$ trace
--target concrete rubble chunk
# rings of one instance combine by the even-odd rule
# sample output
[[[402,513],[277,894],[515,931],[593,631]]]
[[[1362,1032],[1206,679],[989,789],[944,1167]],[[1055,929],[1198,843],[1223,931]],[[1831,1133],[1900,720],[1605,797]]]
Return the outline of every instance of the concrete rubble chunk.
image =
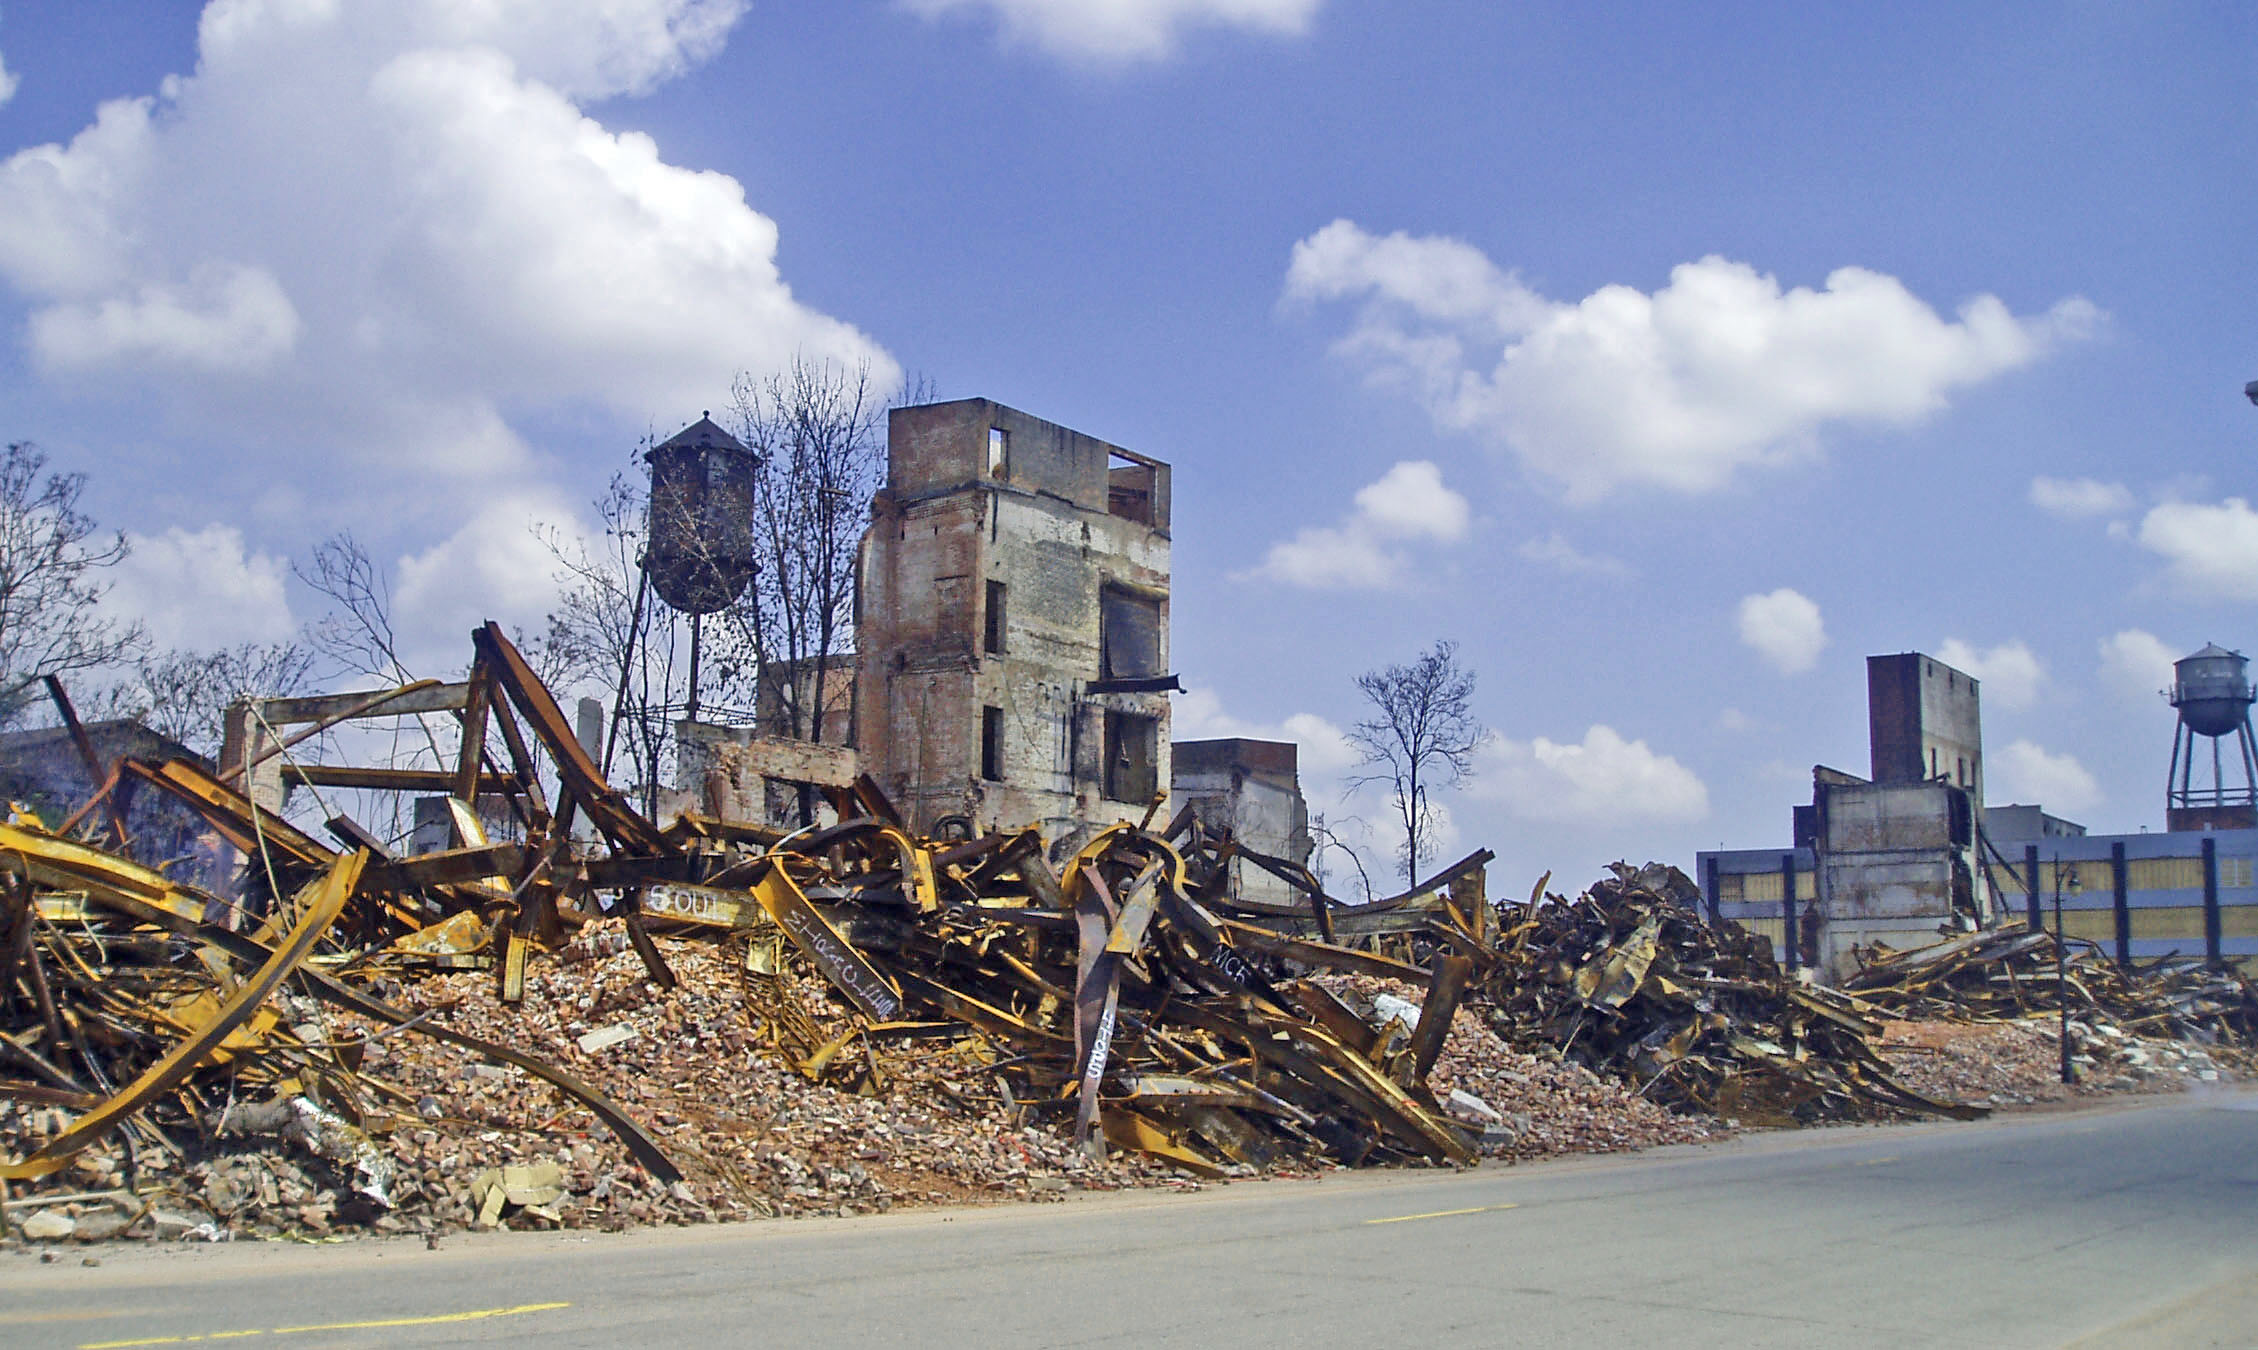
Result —
[[[52,1209],[42,1209],[34,1212],[22,1221],[22,1233],[25,1238],[36,1241],[59,1241],[72,1238],[78,1230],[78,1224],[71,1216]]]

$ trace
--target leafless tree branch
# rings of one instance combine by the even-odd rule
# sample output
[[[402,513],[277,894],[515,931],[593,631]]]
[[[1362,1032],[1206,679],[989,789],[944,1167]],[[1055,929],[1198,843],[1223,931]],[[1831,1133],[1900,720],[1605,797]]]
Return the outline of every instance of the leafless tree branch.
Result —
[[[1429,651],[1406,665],[1392,665],[1358,676],[1357,686],[1374,708],[1374,715],[1354,725],[1347,738],[1362,751],[1362,764],[1375,768],[1351,782],[1387,784],[1405,834],[1400,856],[1409,883],[1416,884],[1418,868],[1431,855],[1434,816],[1428,790],[1436,785],[1456,787],[1472,773],[1472,755],[1487,733],[1471,711],[1475,675],[1457,663],[1455,643],[1439,639]]]

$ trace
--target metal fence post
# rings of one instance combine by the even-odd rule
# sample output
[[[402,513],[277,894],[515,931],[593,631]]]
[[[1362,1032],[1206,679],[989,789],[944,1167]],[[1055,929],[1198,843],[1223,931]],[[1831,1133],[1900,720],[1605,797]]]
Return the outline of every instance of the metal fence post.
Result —
[[[2130,946],[2130,920],[2128,902],[2128,868],[2125,844],[2121,841],[2112,843],[2111,851],[2114,934],[2116,959],[2121,968],[2129,967],[2131,961]]]
[[[1792,852],[1781,855],[1781,874],[1784,927],[1783,932],[1786,956],[1785,965],[1790,972],[1800,969],[1800,940],[1795,881],[1794,856]]]
[[[2215,838],[2205,835],[2201,844],[2204,923],[2206,955],[2208,961],[2215,963],[2222,959],[2222,930],[2219,898],[2218,867]]]

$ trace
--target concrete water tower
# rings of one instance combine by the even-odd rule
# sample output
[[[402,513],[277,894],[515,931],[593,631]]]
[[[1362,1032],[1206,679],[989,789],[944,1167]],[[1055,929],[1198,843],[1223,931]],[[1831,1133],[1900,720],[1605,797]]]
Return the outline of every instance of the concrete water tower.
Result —
[[[2209,643],[2201,650],[2174,663],[2175,678],[2169,699],[2179,714],[2167,794],[2167,826],[2170,831],[2203,831],[2258,827],[2258,744],[2254,744],[2250,716],[2253,694],[2245,656]],[[2200,786],[2194,772],[2199,737],[2210,742],[2210,786]],[[2229,774],[2221,743],[2231,737],[2236,742],[2240,770],[2239,783]]]

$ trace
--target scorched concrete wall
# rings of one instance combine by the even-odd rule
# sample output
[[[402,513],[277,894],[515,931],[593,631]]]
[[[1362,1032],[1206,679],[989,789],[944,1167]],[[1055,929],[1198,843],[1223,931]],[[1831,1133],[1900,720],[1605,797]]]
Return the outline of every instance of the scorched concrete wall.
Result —
[[[863,766],[921,831],[960,816],[976,831],[1038,824],[1053,842],[1071,843],[1113,820],[1139,818],[1150,802],[1108,795],[1109,712],[1114,742],[1143,752],[1154,786],[1164,792],[1170,778],[1167,694],[1092,692],[1101,675],[1108,591],[1158,615],[1154,676],[1166,671],[1169,558],[1168,466],[988,400],[964,400],[896,410],[890,419],[888,479],[864,542],[857,645],[861,656],[857,745]]]

